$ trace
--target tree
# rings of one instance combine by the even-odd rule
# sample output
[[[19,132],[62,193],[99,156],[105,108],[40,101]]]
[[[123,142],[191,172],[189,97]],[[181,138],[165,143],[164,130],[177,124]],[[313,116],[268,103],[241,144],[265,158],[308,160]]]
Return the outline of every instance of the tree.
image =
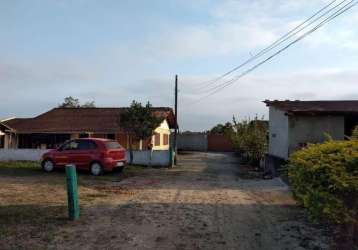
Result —
[[[58,106],[61,108],[79,108],[80,106],[79,99],[75,98],[71,96],[69,96],[64,98],[64,102]]]
[[[223,125],[224,124],[218,124],[209,131],[209,133],[214,134],[221,134],[228,135],[230,136],[233,132],[233,125],[229,122],[228,122]]]
[[[153,115],[152,106],[149,102],[144,106],[139,102],[133,101],[128,109],[121,116],[119,121],[121,126],[126,132],[130,134],[129,150],[130,152],[130,162],[134,161],[133,160],[133,154],[132,147],[133,139],[137,139],[142,140],[152,136],[154,131],[160,124],[162,120]]]
[[[238,153],[246,156],[250,162],[254,165],[259,165],[260,160],[264,157],[265,153],[267,153],[268,143],[267,138],[268,124],[263,120],[259,120],[256,116],[254,120],[244,120],[238,123],[234,116],[233,118],[234,128],[235,132],[232,134],[232,138],[234,145],[235,149]]]
[[[83,108],[94,108],[95,106],[95,102],[93,101],[88,101],[90,102],[86,102],[82,105],[80,106]]]
[[[86,102],[85,104],[81,105],[78,98],[75,98],[71,96],[69,96],[64,98],[64,102],[58,106],[60,107],[58,108],[88,108],[95,107],[95,103],[94,101]]]

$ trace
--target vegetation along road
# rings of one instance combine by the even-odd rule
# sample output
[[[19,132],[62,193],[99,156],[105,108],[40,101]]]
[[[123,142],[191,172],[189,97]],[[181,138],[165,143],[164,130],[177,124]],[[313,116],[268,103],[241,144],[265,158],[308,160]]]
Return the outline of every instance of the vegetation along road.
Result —
[[[292,198],[286,185],[278,179],[262,180],[242,173],[236,158],[232,154],[212,153],[187,153],[180,155],[179,166],[171,169],[161,169],[128,167],[122,175],[115,173],[96,178],[84,173],[79,174],[79,193],[81,208],[81,219],[75,222],[67,221],[65,178],[63,171],[44,175],[34,164],[28,166],[24,163],[12,167],[1,165],[0,174],[0,249],[251,249],[329,249],[329,238],[324,230],[307,222],[305,214]]]

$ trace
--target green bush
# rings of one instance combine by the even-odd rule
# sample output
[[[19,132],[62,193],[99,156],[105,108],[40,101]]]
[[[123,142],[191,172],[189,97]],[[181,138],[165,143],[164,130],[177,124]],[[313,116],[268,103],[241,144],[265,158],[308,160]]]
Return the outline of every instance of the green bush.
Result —
[[[264,157],[265,153],[267,153],[268,143],[267,139],[268,123],[255,117],[255,120],[244,120],[238,123],[235,118],[233,119],[234,123],[234,131],[231,136],[234,145],[235,151],[242,155],[246,155],[251,164],[255,165],[259,165],[260,160]]]
[[[303,206],[307,208],[312,219],[332,222],[336,224],[352,224],[358,223],[358,140],[353,140],[349,141],[328,141],[322,144],[313,144],[292,154],[289,160],[288,166],[288,174],[289,180],[294,196]]]
[[[354,140],[358,140],[358,126],[357,126],[353,129],[351,139]]]

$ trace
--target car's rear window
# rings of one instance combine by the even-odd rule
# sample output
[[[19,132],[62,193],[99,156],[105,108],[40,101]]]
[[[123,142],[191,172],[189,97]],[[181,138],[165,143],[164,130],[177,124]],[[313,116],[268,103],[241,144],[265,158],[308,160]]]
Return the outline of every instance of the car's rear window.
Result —
[[[105,145],[107,149],[119,149],[123,147],[117,142],[115,141],[108,141],[104,143],[106,144]]]

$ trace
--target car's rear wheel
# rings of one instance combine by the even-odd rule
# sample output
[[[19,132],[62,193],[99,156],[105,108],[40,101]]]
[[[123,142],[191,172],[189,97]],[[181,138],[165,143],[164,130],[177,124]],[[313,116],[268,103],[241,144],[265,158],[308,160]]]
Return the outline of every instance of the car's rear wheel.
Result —
[[[54,167],[54,163],[50,160],[44,160],[42,164],[42,167],[45,172],[51,172],[53,171],[55,166]]]
[[[100,163],[96,162],[95,162],[91,164],[90,167],[90,171],[92,175],[97,176],[102,175],[104,171],[103,168]]]

